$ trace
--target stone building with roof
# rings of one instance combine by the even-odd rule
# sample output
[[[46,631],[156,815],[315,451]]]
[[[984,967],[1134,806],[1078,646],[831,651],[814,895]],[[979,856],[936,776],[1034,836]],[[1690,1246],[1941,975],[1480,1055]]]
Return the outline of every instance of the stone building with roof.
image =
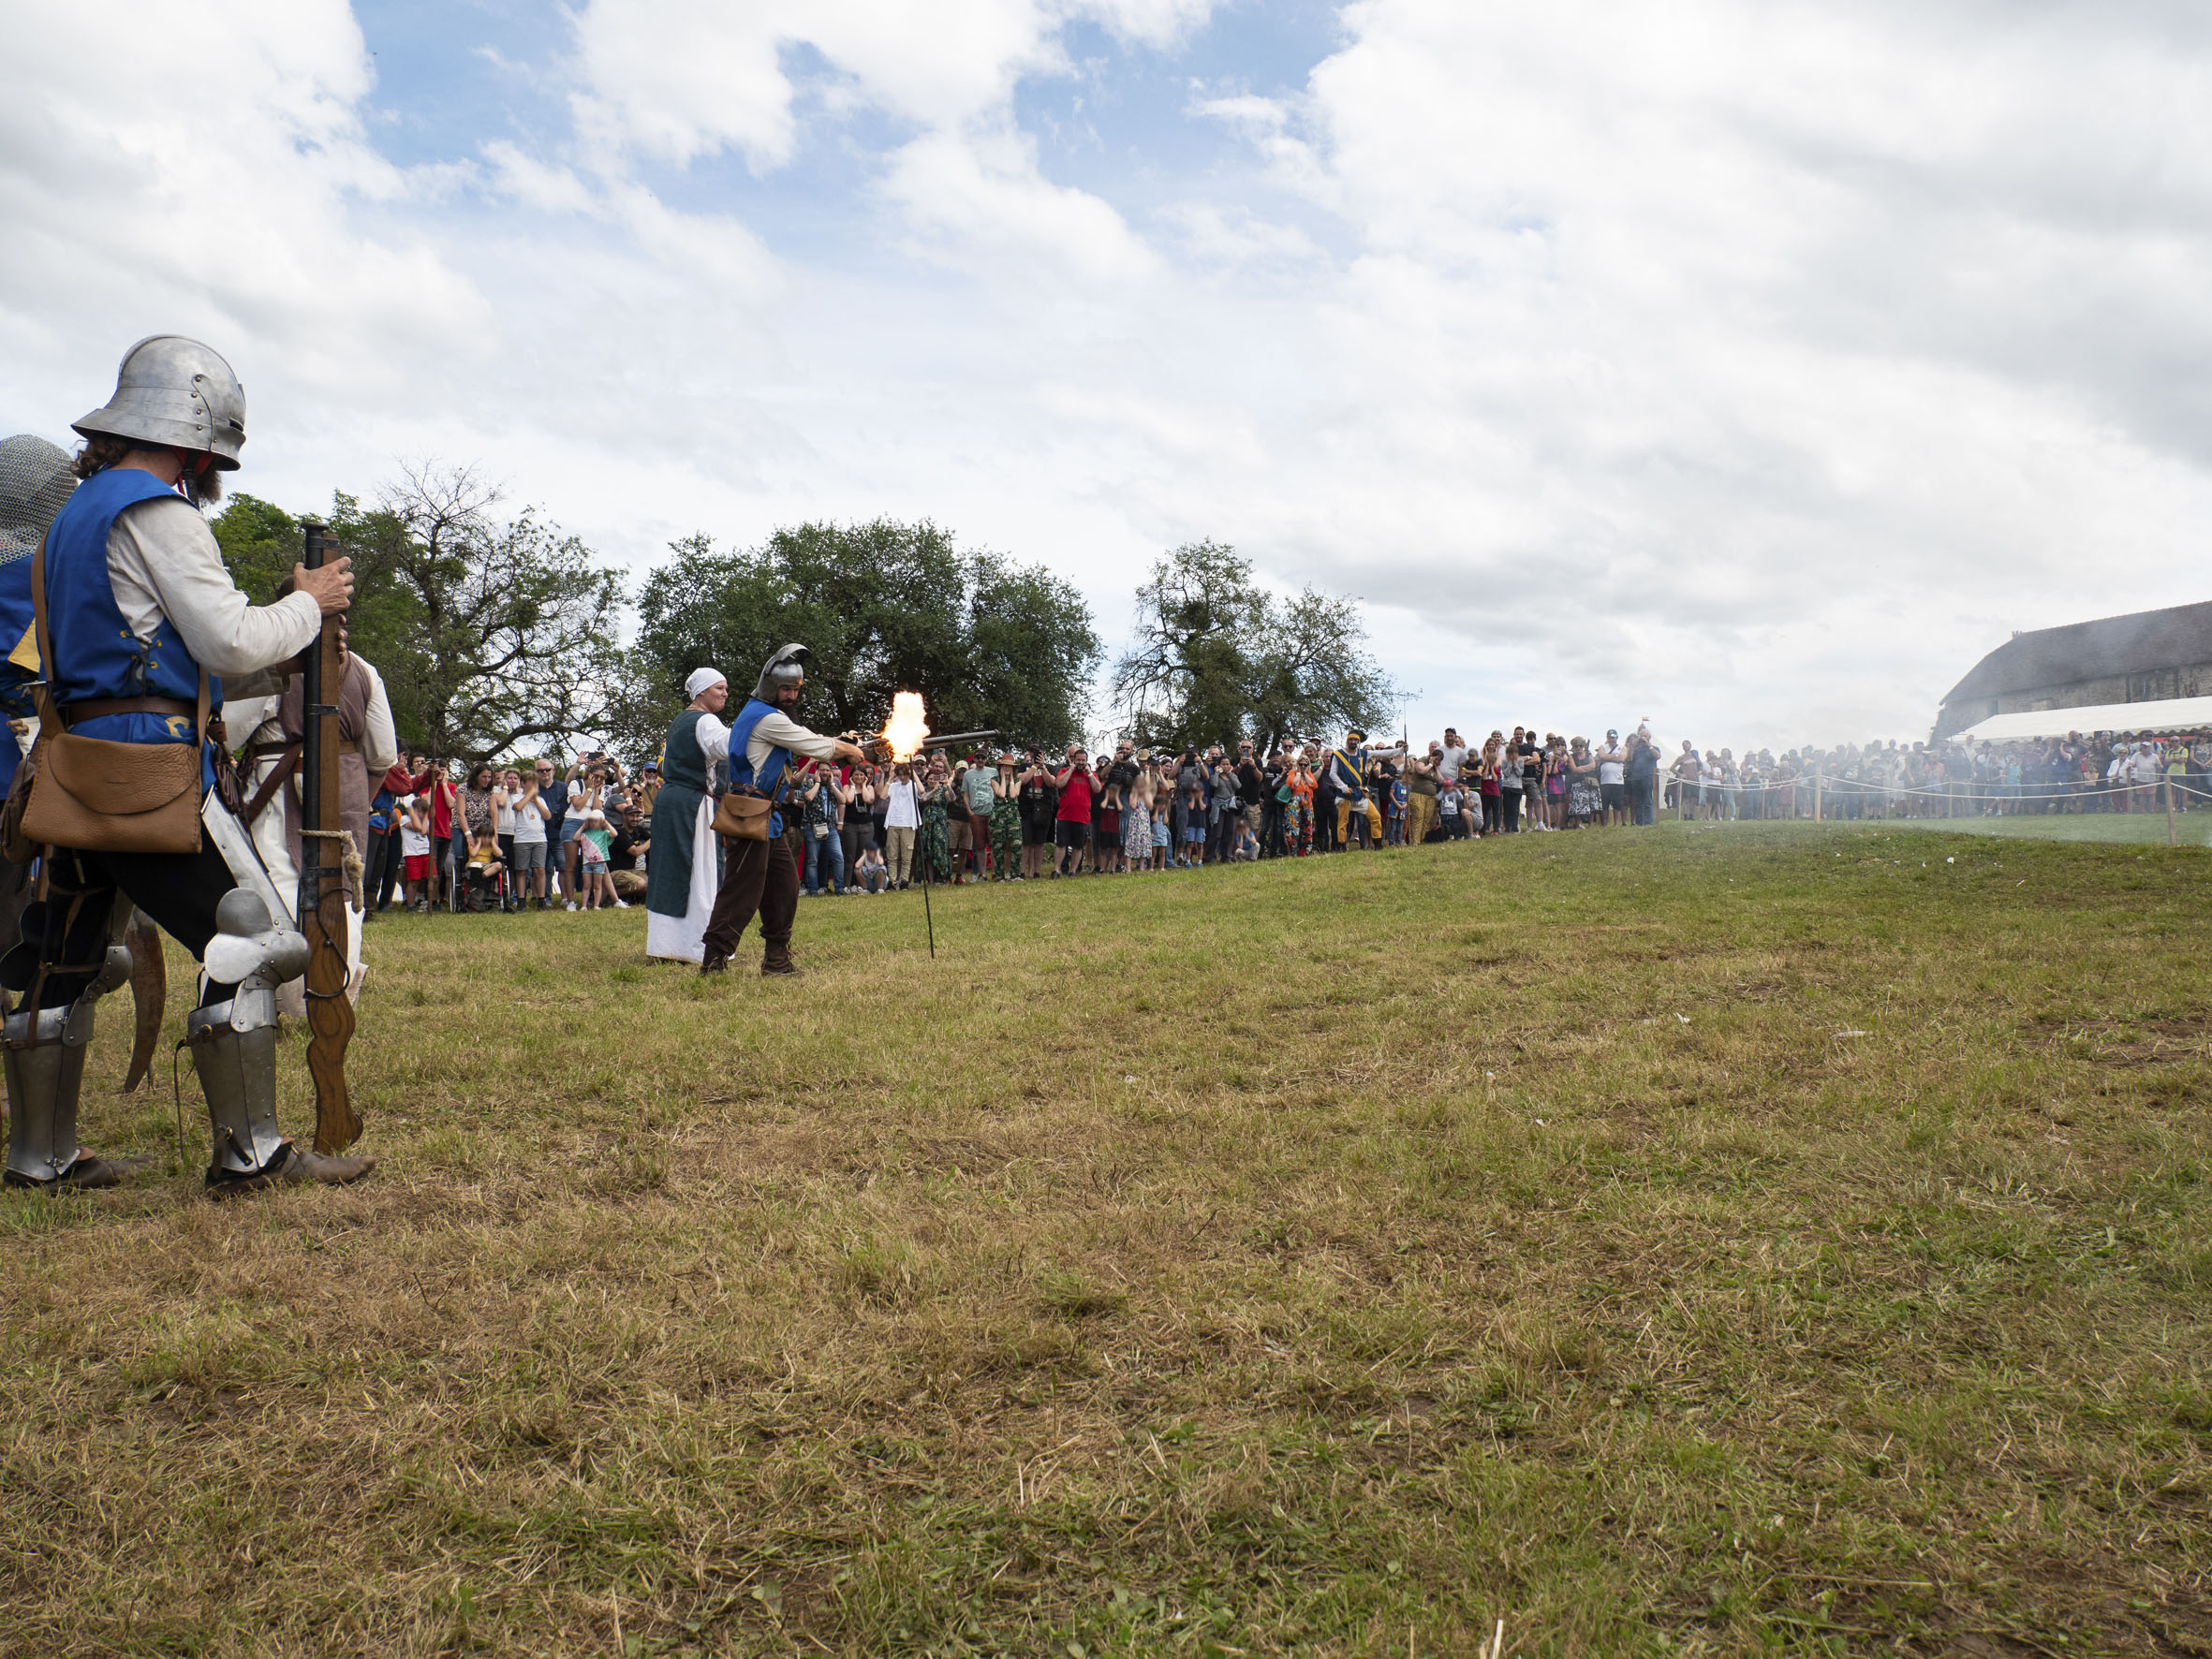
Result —
[[[2212,696],[2212,601],[2017,633],[1985,656],[1942,698],[1934,733],[1939,739],[1964,731],[1993,715],[2175,700]]]

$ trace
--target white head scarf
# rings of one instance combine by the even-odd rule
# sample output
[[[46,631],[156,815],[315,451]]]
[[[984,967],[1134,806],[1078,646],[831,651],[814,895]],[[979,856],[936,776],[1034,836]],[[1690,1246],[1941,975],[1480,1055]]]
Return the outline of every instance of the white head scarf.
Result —
[[[706,690],[718,683],[727,683],[726,677],[720,671],[711,668],[702,667],[692,671],[686,681],[686,688],[688,700],[695,700]]]

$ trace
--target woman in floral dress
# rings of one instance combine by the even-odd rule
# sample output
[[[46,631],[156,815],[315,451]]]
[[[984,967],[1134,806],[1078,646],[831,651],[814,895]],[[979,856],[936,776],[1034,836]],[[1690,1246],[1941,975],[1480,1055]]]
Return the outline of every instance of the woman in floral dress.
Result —
[[[1585,739],[1577,736],[1572,741],[1568,766],[1569,797],[1568,803],[1569,817],[1574,822],[1585,824],[1594,820],[1602,810],[1602,800],[1598,780],[1598,764]]]

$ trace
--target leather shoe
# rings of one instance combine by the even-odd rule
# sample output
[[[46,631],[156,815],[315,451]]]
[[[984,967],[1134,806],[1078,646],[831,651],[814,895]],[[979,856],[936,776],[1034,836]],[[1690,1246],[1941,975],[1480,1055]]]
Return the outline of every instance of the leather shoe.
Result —
[[[708,954],[702,962],[700,971],[701,976],[726,974],[729,966],[729,960],[726,956],[718,954]]]
[[[138,1159],[105,1159],[90,1154],[81,1154],[66,1172],[51,1180],[39,1181],[10,1170],[5,1171],[5,1185],[51,1192],[100,1189],[118,1185],[125,1175],[140,1167],[144,1161]]]
[[[797,976],[802,971],[790,957],[788,946],[770,946],[765,950],[760,972],[765,976]]]
[[[282,1158],[258,1172],[247,1175],[211,1167],[205,1178],[210,1197],[222,1198],[262,1187],[316,1184],[335,1186],[348,1184],[366,1176],[376,1167],[375,1156],[324,1155],[287,1141]]]

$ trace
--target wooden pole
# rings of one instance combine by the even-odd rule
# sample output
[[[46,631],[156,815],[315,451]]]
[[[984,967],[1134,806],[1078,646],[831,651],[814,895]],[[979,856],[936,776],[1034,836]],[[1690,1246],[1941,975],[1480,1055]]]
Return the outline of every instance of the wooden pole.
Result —
[[[2177,844],[2172,778],[2169,772],[2164,779],[2165,808],[2168,824],[2170,847]]]
[[[341,1151],[359,1138],[363,1125],[348,1096],[344,1062],[355,1027],[355,1010],[347,993],[349,910],[346,876],[340,760],[342,740],[337,703],[345,675],[339,618],[325,617],[318,638],[305,654],[302,690],[302,852],[300,865],[300,924],[311,947],[304,978],[310,1035],[306,1054],[317,1103],[316,1149],[327,1154]],[[318,524],[306,524],[303,565],[316,570],[340,551]]]

